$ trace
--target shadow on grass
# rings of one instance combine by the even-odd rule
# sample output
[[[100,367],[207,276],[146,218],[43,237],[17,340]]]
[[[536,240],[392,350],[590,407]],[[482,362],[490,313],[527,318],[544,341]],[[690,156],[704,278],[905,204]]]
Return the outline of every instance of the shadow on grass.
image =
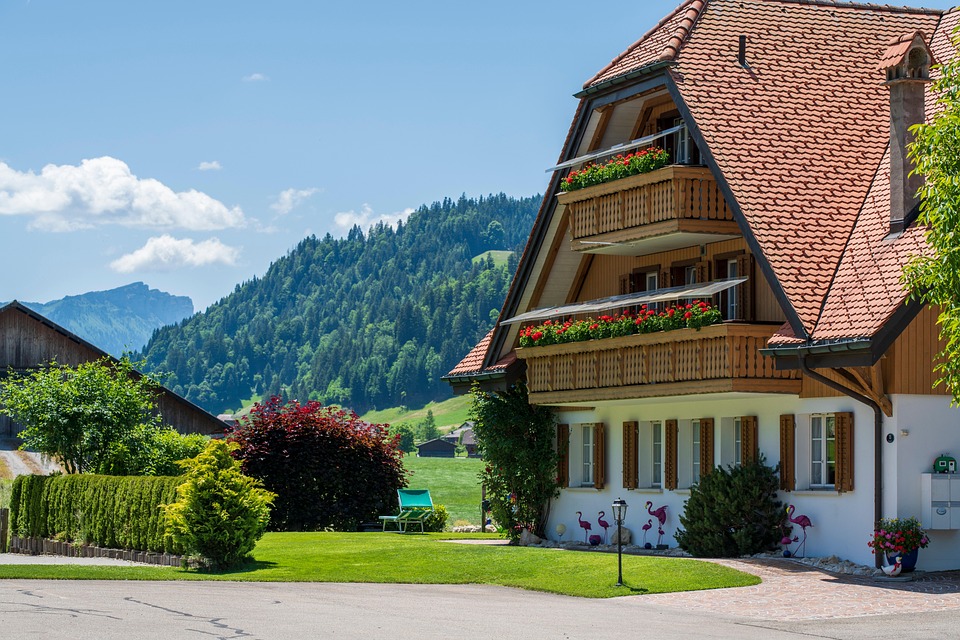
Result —
[[[269,561],[251,560],[227,569],[198,568],[188,570],[188,572],[204,575],[217,576],[228,576],[249,573],[262,570],[275,568],[280,565],[275,562]]]
[[[635,587],[625,584],[620,588],[630,592],[628,593],[618,594],[618,596],[625,595],[644,595],[650,592],[648,589],[640,587]]]

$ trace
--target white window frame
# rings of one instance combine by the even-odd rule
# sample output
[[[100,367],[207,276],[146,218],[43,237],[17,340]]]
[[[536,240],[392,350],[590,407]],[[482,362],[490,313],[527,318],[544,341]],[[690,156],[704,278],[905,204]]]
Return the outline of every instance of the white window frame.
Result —
[[[662,420],[650,421],[651,450],[652,454],[651,473],[651,487],[656,488],[663,488],[664,446],[664,424]]]
[[[734,458],[734,466],[738,467],[742,466],[742,438],[743,434],[742,427],[742,421],[741,417],[735,417],[733,420],[734,446],[733,456]]]
[[[814,489],[834,489],[836,477],[836,414],[832,413],[810,414],[808,443],[809,449],[809,464],[808,468],[810,476],[809,488]],[[833,470],[834,482],[829,482],[830,470],[831,466]],[[830,453],[830,442],[833,442],[832,460]],[[830,423],[832,423],[832,437],[829,437]]]
[[[590,487],[594,486],[594,458],[595,436],[595,427],[591,424],[581,424],[581,479],[580,486],[586,487]]]

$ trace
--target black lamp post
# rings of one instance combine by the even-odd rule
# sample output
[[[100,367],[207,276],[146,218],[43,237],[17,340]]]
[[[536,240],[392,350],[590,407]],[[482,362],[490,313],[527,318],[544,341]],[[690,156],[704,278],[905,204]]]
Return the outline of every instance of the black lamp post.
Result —
[[[618,562],[618,581],[616,586],[623,586],[622,571],[622,525],[625,519],[626,510],[628,505],[622,498],[619,498],[613,502],[612,508],[613,514],[617,527],[617,540]]]

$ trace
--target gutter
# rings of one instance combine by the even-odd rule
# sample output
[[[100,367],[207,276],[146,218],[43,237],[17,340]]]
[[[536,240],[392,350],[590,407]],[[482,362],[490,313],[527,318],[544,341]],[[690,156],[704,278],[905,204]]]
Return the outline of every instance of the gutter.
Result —
[[[807,355],[817,347],[798,347],[793,350],[796,351],[800,368],[803,373],[833,389],[842,393],[873,409],[874,414],[874,519],[876,528],[882,518],[882,508],[883,490],[882,486],[883,474],[883,456],[882,452],[883,436],[883,415],[881,407],[871,399],[847,388],[814,371],[807,366],[806,359]],[[878,569],[882,564],[881,554],[875,554],[875,565]]]
[[[801,354],[812,354],[843,353],[871,351],[873,344],[872,340],[860,339],[855,339],[800,346],[794,345],[787,345],[780,347],[768,347],[759,350],[762,355],[769,357],[786,357]]]
[[[617,85],[629,82],[637,78],[650,75],[664,69],[676,66],[676,62],[672,60],[661,60],[634,70],[623,75],[617,76],[592,86],[586,88],[574,94],[573,97],[578,98],[582,98],[609,90]]]

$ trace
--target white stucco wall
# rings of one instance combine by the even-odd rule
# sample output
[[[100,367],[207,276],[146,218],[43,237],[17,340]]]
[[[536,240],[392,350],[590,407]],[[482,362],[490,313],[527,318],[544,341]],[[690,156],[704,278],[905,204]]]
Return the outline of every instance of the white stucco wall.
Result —
[[[607,481],[604,489],[568,488],[552,503],[547,533],[556,540],[555,526],[561,522],[568,528],[562,539],[584,539],[584,530],[578,526],[576,510],[593,525],[590,533],[603,533],[597,524],[598,511],[606,511],[606,519],[612,524],[610,505],[619,496],[629,503],[625,526],[632,530],[636,542],[642,542],[641,526],[651,517],[643,506],[650,500],[653,509],[667,504],[668,514],[663,542],[676,547],[674,534],[680,526],[679,517],[689,492],[654,489],[623,490],[622,453],[622,422],[634,420],[640,421],[713,417],[716,423],[714,460],[719,463],[724,442],[719,433],[725,418],[747,415],[758,416],[760,450],[772,466],[779,462],[779,415],[794,413],[798,427],[798,477],[809,474],[803,441],[811,413],[854,412],[855,461],[854,466],[854,491],[840,495],[831,490],[801,490],[780,494],[780,499],[811,519],[813,526],[807,530],[806,556],[834,555],[870,566],[874,561],[867,543],[873,530],[874,508],[874,413],[870,408],[849,398],[800,399],[796,397],[740,394],[718,394],[693,398],[598,402],[592,410],[559,410],[558,422],[571,424],[602,422],[607,425]],[[948,399],[929,396],[894,396],[894,418],[884,417],[883,434],[894,433],[894,444],[883,443],[885,474],[884,516],[920,516],[920,474],[930,469],[934,458],[944,452],[960,457],[960,410],[950,408]],[[920,554],[919,569],[960,569],[960,533],[933,531],[931,547]],[[656,544],[656,519],[646,540]],[[900,437],[900,428],[910,431],[908,436]]]

